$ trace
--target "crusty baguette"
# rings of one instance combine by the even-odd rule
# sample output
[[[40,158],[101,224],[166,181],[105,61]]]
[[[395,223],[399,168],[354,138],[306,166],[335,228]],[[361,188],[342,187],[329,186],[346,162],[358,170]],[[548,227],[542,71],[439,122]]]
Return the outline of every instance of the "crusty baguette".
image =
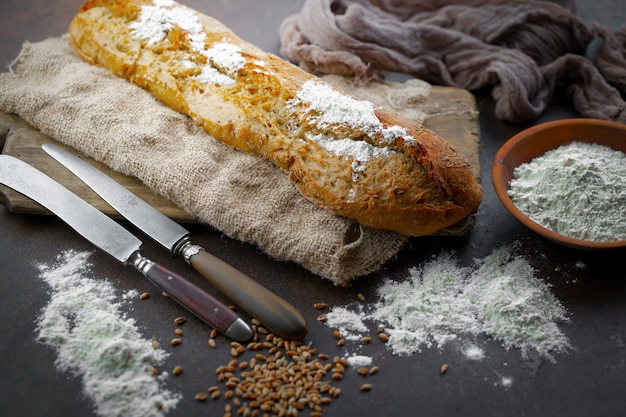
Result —
[[[191,117],[215,138],[243,151],[264,156],[286,172],[303,195],[320,206],[370,227],[387,229],[414,236],[427,235],[458,222],[476,210],[482,198],[482,190],[473,175],[468,162],[444,140],[431,131],[372,107],[371,103],[354,99],[295,66],[240,39],[219,21],[169,0],[91,0],[85,4],[69,26],[70,42],[78,54],[88,62],[107,68],[117,75],[147,89],[168,106]]]

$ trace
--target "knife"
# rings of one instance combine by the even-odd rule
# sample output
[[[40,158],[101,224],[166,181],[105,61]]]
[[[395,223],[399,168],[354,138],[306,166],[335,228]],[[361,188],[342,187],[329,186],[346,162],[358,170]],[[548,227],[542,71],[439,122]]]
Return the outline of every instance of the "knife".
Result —
[[[89,241],[127,266],[132,266],[156,285],[162,288],[168,295],[205,322],[232,339],[239,341],[249,340],[253,335],[252,330],[239,315],[227,306],[184,278],[143,256],[140,251],[142,242],[119,224],[54,180],[35,168],[12,156],[0,155],[0,182],[34,200],[56,215]]]
[[[154,208],[107,175],[82,159],[56,145],[47,143],[42,146],[44,150],[82,180],[125,218],[168,250],[174,258],[180,256],[234,302],[262,323],[267,329],[280,336],[289,339],[302,339],[308,330],[307,321],[295,307],[243,273],[209,253],[199,246],[192,243],[189,231]]]

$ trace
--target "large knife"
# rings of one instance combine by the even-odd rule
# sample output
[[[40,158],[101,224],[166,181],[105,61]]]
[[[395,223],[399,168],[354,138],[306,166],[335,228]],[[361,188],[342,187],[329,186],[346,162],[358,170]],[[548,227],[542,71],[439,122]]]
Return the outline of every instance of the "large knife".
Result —
[[[240,271],[210,254],[201,247],[190,242],[190,232],[154,208],[107,175],[82,159],[56,145],[43,144],[44,150],[76,175],[125,218],[168,250],[174,258],[180,256],[238,305],[258,320],[269,330],[282,337],[290,339],[301,339],[308,331],[307,321],[295,307]]]
[[[34,200],[56,215],[89,241],[127,266],[132,266],[165,291],[168,295],[208,324],[232,339],[239,341],[249,340],[253,335],[251,328],[238,315],[223,303],[182,277],[143,256],[140,251],[142,242],[120,225],[60,184],[37,169],[18,159],[7,155],[0,155],[0,182]]]

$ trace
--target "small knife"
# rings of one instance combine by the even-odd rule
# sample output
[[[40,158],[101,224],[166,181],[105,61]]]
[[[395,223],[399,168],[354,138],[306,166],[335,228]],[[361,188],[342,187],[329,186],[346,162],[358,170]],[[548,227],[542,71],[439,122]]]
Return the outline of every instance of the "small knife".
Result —
[[[56,215],[89,241],[127,266],[132,266],[184,307],[204,321],[232,339],[239,341],[249,340],[253,335],[251,328],[230,308],[184,278],[143,256],[140,251],[142,242],[120,225],[60,184],[37,169],[18,159],[7,155],[0,155],[0,182],[34,200]]]
[[[128,190],[110,177],[82,159],[56,145],[47,143],[42,146],[45,151],[76,175],[125,218],[168,250],[174,258],[180,256],[188,263],[243,309],[262,323],[267,329],[280,336],[289,339],[302,339],[308,330],[307,321],[295,307],[243,273],[207,252],[203,248],[192,243],[189,231],[163,214]]]

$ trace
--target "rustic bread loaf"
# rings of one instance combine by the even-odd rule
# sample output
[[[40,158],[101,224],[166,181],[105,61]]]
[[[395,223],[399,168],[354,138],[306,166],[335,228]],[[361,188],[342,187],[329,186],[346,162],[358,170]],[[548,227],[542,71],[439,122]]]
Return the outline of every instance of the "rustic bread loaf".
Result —
[[[168,106],[191,117],[215,138],[241,150],[266,157],[286,172],[303,195],[320,206],[370,227],[387,229],[414,236],[430,234],[459,221],[475,211],[482,199],[482,190],[473,175],[468,162],[444,140],[431,131],[375,108],[370,102],[354,99],[301,69],[240,39],[219,21],[169,0],[91,0],[85,4],[69,26],[70,41],[76,52],[88,62],[105,67],[117,75],[147,89]]]

